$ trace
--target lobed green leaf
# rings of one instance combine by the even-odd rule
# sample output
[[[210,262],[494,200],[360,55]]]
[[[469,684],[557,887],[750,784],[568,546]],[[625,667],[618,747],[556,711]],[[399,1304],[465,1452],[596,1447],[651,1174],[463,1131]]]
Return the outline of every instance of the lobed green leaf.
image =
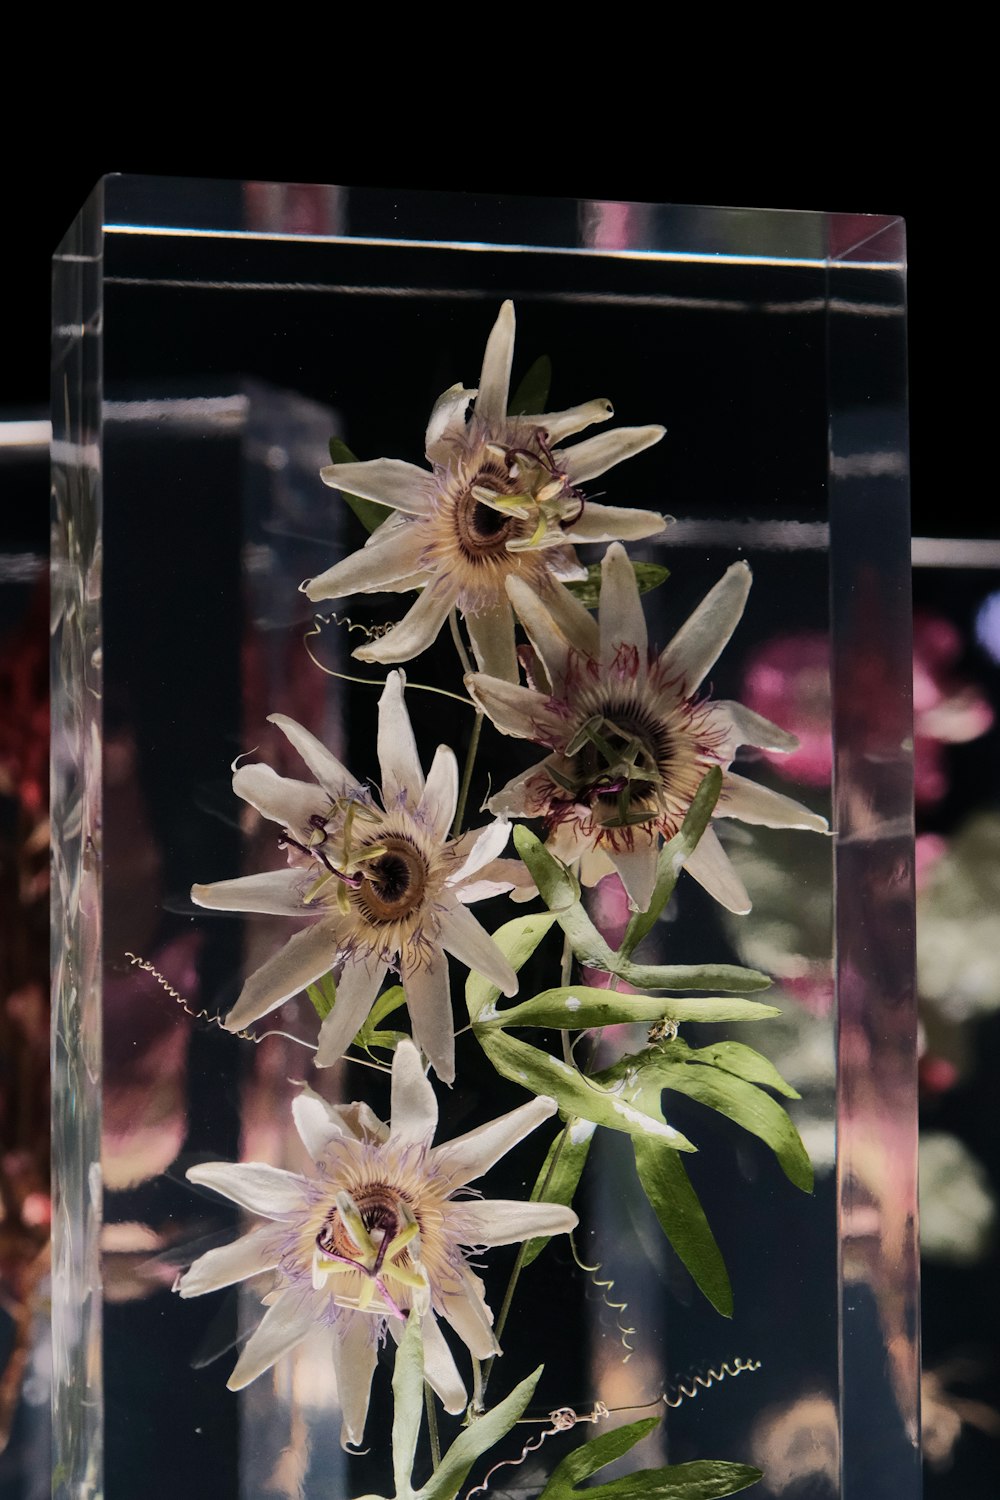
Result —
[[[582,1445],[564,1458],[551,1475],[537,1500],[644,1500],[723,1500],[757,1482],[762,1476],[761,1471],[746,1465],[712,1460],[702,1460],[638,1472],[601,1485],[580,1489],[579,1484],[627,1452],[657,1425],[659,1418],[648,1418],[605,1434]]]
[[[475,1027],[479,1042],[499,1074],[537,1094],[553,1097],[564,1112],[630,1135],[648,1133],[668,1144],[675,1150],[696,1150],[682,1134],[660,1120],[654,1119],[616,1092],[611,1092],[593,1080],[584,1078],[577,1069],[541,1050],[499,1031]]]
[[[761,1019],[781,1013],[777,1008],[738,998],[714,997],[679,999],[646,996],[587,986],[563,986],[541,992],[531,999],[505,1009],[480,1014],[478,1024],[484,1028],[541,1027],[564,1029],[586,1029],[615,1024],[652,1023],[661,1020],[675,1022],[713,1022]]]
[[[813,1188],[813,1172],[811,1162],[794,1124],[784,1108],[755,1084],[714,1067],[672,1058],[680,1056],[676,1042],[649,1051],[649,1061],[643,1068],[644,1081],[655,1081],[663,1087],[680,1092],[728,1117],[767,1144],[774,1153],[789,1180],[803,1191],[811,1192]]]
[[[797,1100],[801,1097],[797,1090],[788,1083],[768,1059],[747,1045],[736,1041],[723,1041],[690,1052],[689,1061],[715,1067],[753,1084],[767,1086],[787,1097]]]

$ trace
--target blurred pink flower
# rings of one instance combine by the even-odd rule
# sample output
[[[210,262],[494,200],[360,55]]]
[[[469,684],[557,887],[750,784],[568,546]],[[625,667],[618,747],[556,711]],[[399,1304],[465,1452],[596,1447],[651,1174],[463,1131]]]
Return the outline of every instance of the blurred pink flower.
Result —
[[[750,708],[766,717],[776,716],[799,739],[799,748],[788,755],[759,751],[782,775],[805,785],[826,785],[831,778],[832,754],[828,639],[822,632],[805,632],[770,639],[751,657],[745,675],[743,699]],[[962,635],[950,621],[932,614],[918,613],[914,619],[914,764],[915,800],[918,805],[933,805],[945,795],[948,785],[943,746],[970,741],[985,733],[993,723],[993,711],[978,687],[954,677],[953,669],[963,650]]]

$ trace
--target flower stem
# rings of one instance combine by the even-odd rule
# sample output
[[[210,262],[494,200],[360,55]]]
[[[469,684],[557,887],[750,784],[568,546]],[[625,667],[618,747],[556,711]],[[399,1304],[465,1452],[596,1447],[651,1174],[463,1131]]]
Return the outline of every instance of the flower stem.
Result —
[[[561,964],[560,986],[564,988],[568,986],[571,980],[573,961],[573,953],[568,936],[564,936]],[[570,1066],[576,1066],[572,1051],[569,1031],[564,1029],[560,1034],[564,1061]]]
[[[495,1336],[498,1342],[504,1331],[519,1278],[524,1266],[529,1241],[524,1241],[520,1245],[495,1326]],[[570,1126],[568,1121],[560,1134],[551,1160],[535,1201],[545,1201],[545,1195],[569,1135]],[[492,1355],[483,1363],[480,1401],[484,1402],[488,1384],[497,1355]]]
[[[440,1441],[433,1392],[429,1384],[425,1380],[424,1387],[425,1407],[431,1451],[433,1469],[435,1470],[441,1465],[441,1454]]]
[[[465,814],[466,806],[484,718],[483,711],[477,711],[464,766],[455,816],[450,837],[455,838],[460,834]]]
[[[461,635],[456,609],[454,607],[450,610],[448,618],[451,635],[462,665],[463,674],[473,673],[474,669]]]

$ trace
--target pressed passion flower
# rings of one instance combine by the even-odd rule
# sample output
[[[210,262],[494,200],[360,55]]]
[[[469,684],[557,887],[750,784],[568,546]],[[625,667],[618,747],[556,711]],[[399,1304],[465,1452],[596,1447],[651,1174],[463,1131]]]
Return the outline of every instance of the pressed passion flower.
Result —
[[[307,1177],[262,1164],[210,1163],[187,1170],[190,1181],[211,1188],[269,1221],[232,1244],[203,1254],[177,1282],[181,1297],[193,1297],[270,1271],[273,1275],[266,1314],[244,1348],[228,1384],[233,1391],[245,1387],[320,1326],[331,1331],[345,1443],[361,1443],[378,1349],[388,1329],[398,1341],[409,1316],[420,1317],[427,1379],[450,1413],[465,1410],[467,1391],[436,1319],[443,1316],[478,1360],[500,1352],[482,1282],[471,1269],[462,1247],[479,1249],[572,1230],[578,1219],[572,1210],[556,1205],[458,1196],[556,1109],[555,1101],[543,1096],[450,1142],[432,1146],[439,1117],[435,1097],[413,1044],[402,1040],[393,1056],[390,1125],[383,1124],[364,1103],[333,1107],[305,1088],[293,1104],[294,1121],[315,1168]]]
[[[573,544],[648,537],[664,529],[665,518],[645,510],[610,507],[586,501],[579,486],[661,439],[664,428],[654,425],[613,430],[562,450],[563,440],[613,416],[611,403],[601,398],[561,412],[519,416],[507,414],[515,325],[513,303],[505,301],[487,343],[478,388],[450,387],[431,410],[425,443],[430,472],[403,461],[386,459],[329,465],[320,472],[325,483],[385,505],[395,511],[372,535],[365,547],[302,585],[310,600],[320,601],[360,592],[422,591],[403,619],[386,635],[355,650],[355,658],[386,663],[406,661],[430,646],[453,606],[465,616],[480,669],[511,681],[516,679],[513,617],[504,586],[514,576],[544,595],[560,580],[583,577]]]
[[[564,589],[543,601],[518,579],[509,580],[508,592],[532,644],[533,684],[526,688],[482,674],[469,674],[466,686],[501,731],[549,746],[551,755],[509,782],[488,804],[494,813],[545,819],[551,849],[566,862],[582,858],[581,876],[588,885],[615,868],[635,908],[646,910],[653,894],[659,842],[677,832],[705,774],[715,765],[724,769],[722,790],[713,815],[766,826],[826,831],[827,821],[796,802],[728,770],[739,745],[745,744],[772,751],[794,751],[796,738],[738,703],[698,697],[699,688],[742,616],[752,579],[746,563],[733,564],[662,652],[651,651],[634,571],[622,547],[613,544],[603,559],[599,623]],[[685,868],[721,903],[734,912],[749,911],[749,898],[712,829],[706,829]]]
[[[247,980],[225,1023],[230,1030],[241,1030],[329,972],[339,969],[336,1000],[320,1031],[316,1064],[330,1066],[342,1055],[366,1019],[388,968],[400,972],[415,1037],[443,1081],[454,1080],[454,1037],[447,953],[486,977],[508,996],[517,992],[517,977],[504,956],[467,909],[468,903],[513,889],[523,869],[517,861],[498,858],[510,835],[506,820],[498,820],[453,840],[448,836],[457,803],[458,775],[454,752],[441,745],[425,780],[405,703],[403,673],[390,673],[380,699],[377,747],[382,776],[381,805],[304,727],[281,715],[271,715],[317,780],[313,784],[281,777],[263,763],[243,766],[234,772],[233,789],[264,816],[283,826],[289,867],[192,888],[192,899],[201,906],[241,912],[264,912],[312,920]]]

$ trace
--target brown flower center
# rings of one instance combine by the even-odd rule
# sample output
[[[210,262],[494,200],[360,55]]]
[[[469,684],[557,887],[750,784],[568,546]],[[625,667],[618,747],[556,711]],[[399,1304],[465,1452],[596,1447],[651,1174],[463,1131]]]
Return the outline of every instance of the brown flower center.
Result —
[[[515,518],[503,514],[479,500],[472,494],[470,488],[460,496],[455,509],[455,522],[458,539],[464,555],[473,563],[493,558],[505,551],[507,542],[515,527]],[[503,493],[514,493],[513,486],[504,489]]]
[[[366,872],[356,896],[357,903],[366,919],[374,925],[382,925],[397,921],[411,914],[419,908],[427,892],[429,870],[426,859],[409,840],[401,836],[389,836],[378,841],[386,851],[378,858],[365,865]]]
[[[383,1244],[388,1246],[409,1222],[402,1209],[399,1197],[384,1185],[374,1184],[367,1189],[355,1195],[354,1200],[365,1228],[377,1250]],[[336,1207],[331,1207],[316,1240],[317,1246],[324,1254],[341,1257],[353,1261],[359,1261],[359,1251]]]

